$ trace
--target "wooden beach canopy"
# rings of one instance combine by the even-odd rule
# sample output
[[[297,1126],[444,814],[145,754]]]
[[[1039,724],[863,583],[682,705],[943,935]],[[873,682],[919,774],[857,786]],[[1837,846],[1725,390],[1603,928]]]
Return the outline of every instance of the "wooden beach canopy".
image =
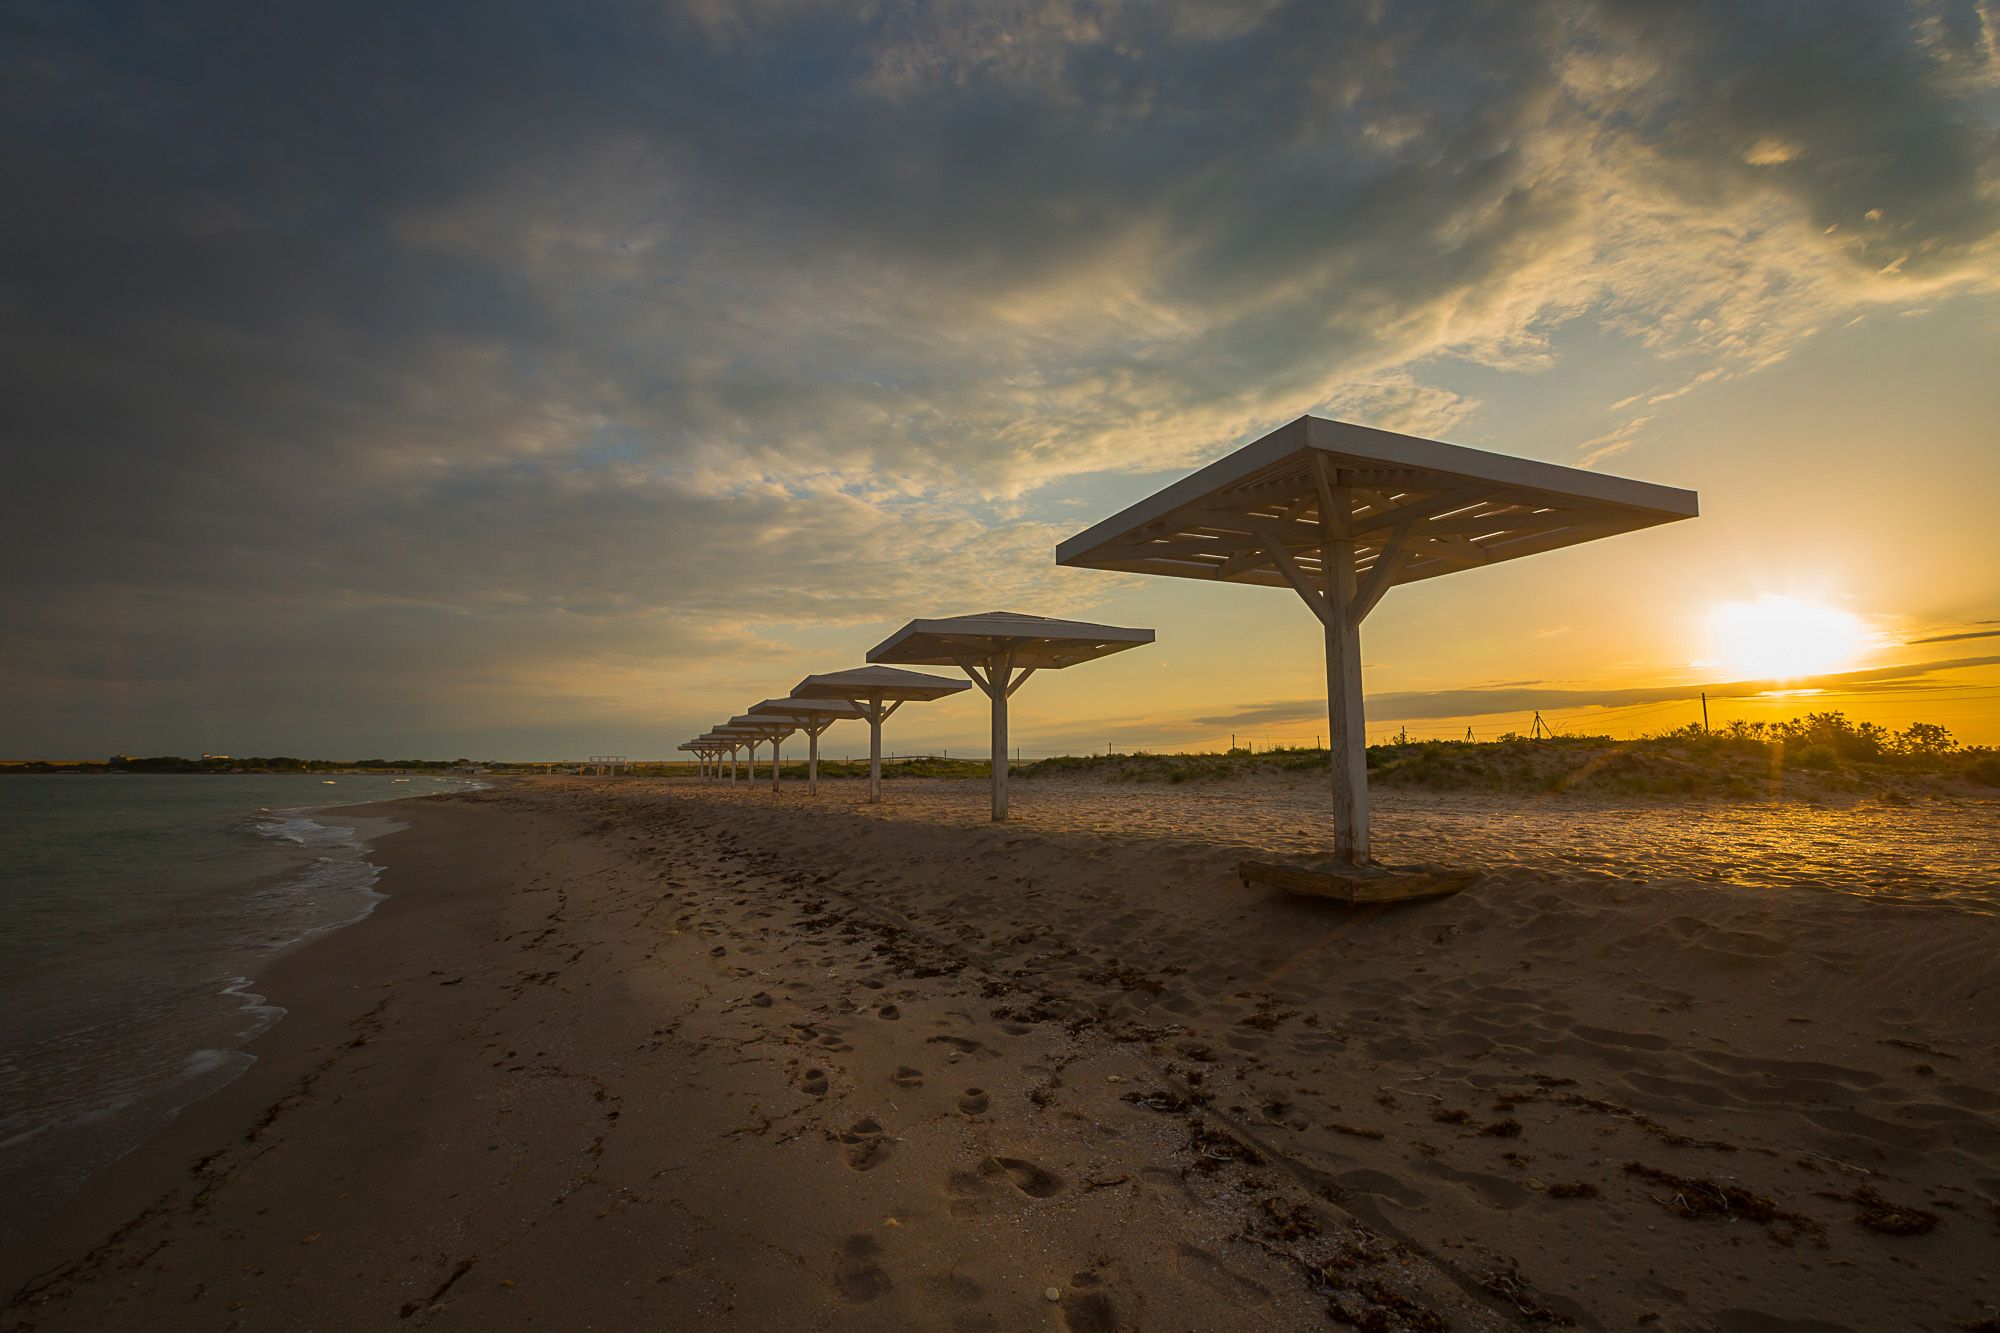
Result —
[[[690,743],[706,761],[708,777],[714,778],[719,776],[719,759],[722,754],[735,748],[736,742],[709,732],[697,737]]]
[[[771,747],[772,787],[774,792],[779,789],[780,775],[780,742],[799,728],[796,720],[771,715],[755,716],[747,713],[730,719],[729,728],[746,734],[751,756],[748,777],[749,781],[755,781],[754,762],[755,745],[760,741],[768,741]]]
[[[870,752],[869,803],[879,802],[881,775],[881,724],[906,701],[932,701],[970,688],[960,681],[884,666],[871,665],[838,672],[807,676],[790,693],[793,699],[845,701],[855,706],[870,724]]]
[[[1359,624],[1389,588],[1695,516],[1699,506],[1694,492],[1312,417],[1300,418],[1057,545],[1056,563],[1063,565],[1292,588],[1321,619],[1325,635],[1336,859],[1359,866],[1370,861]]]
[[[750,749],[750,757],[754,760],[754,745],[764,737],[761,728],[743,728],[724,723],[711,729],[710,734],[726,747],[730,757],[729,782],[733,783],[737,780],[736,757],[738,749]]]
[[[1036,671],[1061,669],[1155,641],[1154,631],[1048,618],[1012,612],[996,612],[910,622],[867,654],[868,662],[916,665],[958,665],[991,700],[992,818],[999,822],[1007,818],[1008,743],[1008,700]]]
[[[810,794],[817,792],[817,761],[820,735],[836,721],[864,717],[862,708],[845,700],[784,698],[764,700],[747,710],[753,716],[775,716],[792,720],[809,737],[808,781]]]
[[[698,766],[698,776],[706,777],[707,754],[702,744],[694,740],[690,740],[677,746],[678,750],[692,753],[696,758]]]

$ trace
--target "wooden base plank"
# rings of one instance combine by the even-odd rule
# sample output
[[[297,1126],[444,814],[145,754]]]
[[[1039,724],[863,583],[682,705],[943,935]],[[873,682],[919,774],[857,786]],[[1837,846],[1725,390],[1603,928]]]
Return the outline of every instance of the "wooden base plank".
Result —
[[[1451,895],[1468,887],[1480,877],[1477,870],[1451,870],[1433,867],[1366,869],[1340,864],[1314,866],[1249,860],[1239,863],[1239,875],[1244,886],[1267,885],[1294,894],[1324,898],[1355,905],[1406,901]]]

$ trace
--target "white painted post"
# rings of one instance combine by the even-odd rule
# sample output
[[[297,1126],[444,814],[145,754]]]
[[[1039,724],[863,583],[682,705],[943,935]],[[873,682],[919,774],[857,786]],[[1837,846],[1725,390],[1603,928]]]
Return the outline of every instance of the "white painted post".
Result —
[[[879,693],[870,697],[867,705],[871,739],[870,744],[869,803],[879,803],[881,798],[881,729],[883,718],[883,702]]]
[[[747,759],[746,763],[747,783],[753,785],[756,781],[755,763],[756,759],[756,751],[760,741],[753,737],[746,740]]]
[[[1008,818],[1007,787],[1008,771],[1008,689],[1012,673],[1012,652],[990,656],[986,665],[992,711],[991,735],[992,757],[992,821],[1003,822]]]
[[[1325,647],[1328,687],[1330,772],[1334,812],[1335,858],[1360,867],[1370,861],[1369,812],[1359,630],[1354,541],[1345,538],[1348,497],[1345,487],[1329,487],[1321,493],[1331,499],[1339,516],[1325,515],[1322,558],[1325,580]]]
[[[1367,864],[1370,854],[1365,725],[1363,712],[1358,628],[1335,625],[1326,631],[1330,755],[1336,858],[1358,865]]]

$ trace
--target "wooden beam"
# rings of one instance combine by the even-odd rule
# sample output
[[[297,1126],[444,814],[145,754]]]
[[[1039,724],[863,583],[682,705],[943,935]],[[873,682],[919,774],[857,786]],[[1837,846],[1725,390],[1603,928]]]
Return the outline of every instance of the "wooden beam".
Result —
[[[1390,530],[1406,519],[1423,519],[1449,514],[1484,500],[1495,500],[1507,493],[1495,491],[1488,483],[1467,484],[1412,501],[1383,513],[1369,515],[1357,522],[1351,535],[1358,538]]]
[[[1424,536],[1411,539],[1412,543],[1431,556],[1463,568],[1475,567],[1490,563],[1491,557],[1466,537],[1458,536],[1441,536],[1435,538]]]
[[[1325,625],[1331,625],[1334,619],[1323,594],[1314,588],[1304,572],[1288,551],[1281,544],[1273,542],[1267,548],[1280,573]]]
[[[1333,461],[1323,453],[1314,450],[1311,459],[1313,480],[1318,501],[1319,523],[1322,537],[1327,543],[1351,536],[1352,518],[1348,496],[1344,490],[1336,491]]]
[[[1261,544],[1255,547],[1243,550],[1230,557],[1216,570],[1216,578],[1226,580],[1239,575],[1275,563],[1268,550]]]
[[[969,656],[955,657],[957,663],[971,679],[990,699],[993,695],[994,686],[991,681],[983,675],[975,664],[975,659]]]
[[[1524,509],[1514,512],[1448,517],[1433,520],[1422,525],[1425,534],[1477,536],[1505,532],[1537,532],[1569,527],[1591,526],[1615,520],[1615,516],[1602,509],[1536,511]]]
[[[1226,557],[1233,548],[1227,538],[1190,535],[1173,539],[1163,538],[1142,543],[1120,544],[1105,548],[1101,554],[1106,558],[1116,559],[1171,558],[1190,558],[1208,556]]]
[[[1345,610],[1350,625],[1358,627],[1388,589],[1411,557],[1408,540],[1411,527],[1407,523],[1398,528],[1394,536],[1388,541],[1366,576],[1357,586],[1353,601]]]

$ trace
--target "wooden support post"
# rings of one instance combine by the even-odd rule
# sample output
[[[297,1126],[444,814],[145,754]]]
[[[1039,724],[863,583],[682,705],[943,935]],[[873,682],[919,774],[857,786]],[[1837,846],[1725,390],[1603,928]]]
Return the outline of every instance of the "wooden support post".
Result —
[[[772,772],[771,785],[773,793],[777,794],[780,790],[781,770],[781,759],[780,755],[782,736],[775,733],[771,737],[771,766]]]
[[[1034,673],[1034,668],[1025,669],[1016,678],[1013,668],[1013,648],[992,654],[982,660],[968,656],[957,659],[961,669],[991,700],[990,765],[992,788],[992,820],[1003,823],[1008,818],[1008,702],[1012,693]]]
[[[1004,654],[997,654],[988,660],[987,669],[992,708],[991,742],[992,748],[992,821],[1004,822],[1008,815],[1008,711],[1013,655],[1010,651]]]
[[[826,724],[815,727],[808,725],[806,729],[809,740],[808,783],[809,795],[817,795],[817,766],[819,743],[819,737]]]
[[[881,729],[884,716],[880,694],[871,697],[866,706],[870,729],[870,762],[868,796],[868,803],[879,803],[881,798]]]
[[[1335,859],[1361,867],[1370,861],[1369,810],[1367,787],[1365,718],[1363,713],[1359,624],[1369,607],[1360,606],[1355,568],[1355,544],[1350,531],[1351,498],[1347,487],[1339,485],[1330,462],[1316,455],[1315,476],[1319,500],[1324,587],[1317,605],[1304,587],[1299,590],[1323,621],[1328,689],[1328,737],[1334,820]]]
[[[1325,630],[1329,718],[1329,742],[1336,859],[1360,866],[1369,863],[1370,850],[1365,723],[1362,699],[1359,630],[1342,613]],[[1329,572],[1329,602],[1343,610],[1351,594],[1354,573],[1348,564],[1344,581],[1338,569]]]

